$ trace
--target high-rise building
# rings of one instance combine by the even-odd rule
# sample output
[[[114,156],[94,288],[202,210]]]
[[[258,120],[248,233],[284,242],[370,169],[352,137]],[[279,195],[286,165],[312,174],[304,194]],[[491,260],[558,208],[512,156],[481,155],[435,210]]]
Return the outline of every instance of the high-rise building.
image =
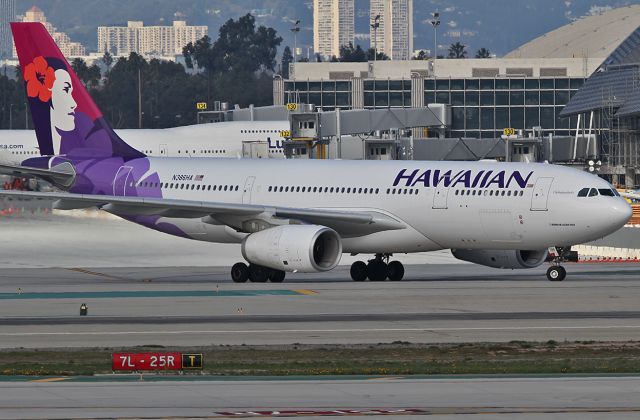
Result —
[[[413,0],[370,0],[370,16],[372,24],[376,16],[380,15],[378,28],[370,27],[371,48],[376,48],[378,52],[382,52],[388,56],[393,60],[410,60],[413,49]]]
[[[71,41],[70,37],[65,33],[56,31],[58,30],[50,23],[46,21],[46,17],[43,11],[34,5],[34,6],[30,8],[20,20],[23,22],[39,22],[43,24],[54,40],[60,49],[63,55],[67,57],[77,57],[86,55],[85,47],[80,43]],[[14,45],[13,52],[13,57],[17,57]]]
[[[0,59],[10,57],[12,54],[12,37],[9,23],[16,19],[16,0],[0,0]]]
[[[314,0],[313,4],[314,22],[314,51],[319,54],[326,57],[339,56],[340,47],[354,42],[354,0]]]
[[[108,52],[120,56],[125,56],[133,52],[143,55],[172,56],[182,54],[182,49],[190,42],[195,42],[208,34],[208,26],[188,26],[185,21],[174,21],[172,26],[149,26],[145,27],[141,21],[129,21],[126,27],[106,26],[98,28],[98,48],[100,52]]]

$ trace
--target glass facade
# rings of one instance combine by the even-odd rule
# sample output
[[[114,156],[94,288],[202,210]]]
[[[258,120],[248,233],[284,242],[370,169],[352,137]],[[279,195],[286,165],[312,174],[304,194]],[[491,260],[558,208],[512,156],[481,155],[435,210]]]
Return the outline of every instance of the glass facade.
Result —
[[[574,94],[585,83],[583,78],[554,77],[536,78],[500,78],[424,79],[424,104],[439,103],[452,105],[452,121],[448,136],[453,137],[492,138],[501,136],[503,128],[525,129],[529,130],[536,126],[541,126],[545,135],[551,133],[558,136],[570,135],[569,128],[575,125],[573,119],[559,117],[560,112]],[[300,102],[311,103],[326,111],[338,108],[347,109],[351,107],[352,97],[352,81],[285,81],[284,92],[287,101],[297,97]],[[362,102],[366,109],[397,107],[410,107],[412,103],[411,80],[403,79],[376,80],[364,79],[363,84]]]

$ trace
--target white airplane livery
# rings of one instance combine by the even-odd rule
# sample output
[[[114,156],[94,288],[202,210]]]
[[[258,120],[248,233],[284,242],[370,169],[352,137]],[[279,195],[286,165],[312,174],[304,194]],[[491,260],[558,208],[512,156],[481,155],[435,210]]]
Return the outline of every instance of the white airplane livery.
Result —
[[[606,181],[588,173],[554,165],[484,162],[259,160],[151,157],[122,140],[109,126],[42,25],[35,23],[11,24],[43,156],[29,158],[16,165],[1,165],[3,172],[36,176],[51,181],[64,192],[50,193],[1,192],[11,196],[53,198],[57,209],[72,209],[96,207],[155,230],[191,239],[240,245],[245,260],[230,268],[233,281],[282,282],[287,272],[323,272],[337,267],[343,253],[372,255],[368,262],[360,261],[350,266],[353,281],[401,280],[405,272],[401,261],[389,261],[392,255],[448,249],[459,259],[495,268],[521,269],[537,267],[547,260],[549,247],[557,250],[546,276],[551,280],[563,280],[567,271],[559,264],[574,257],[570,246],[600,238],[621,228],[631,217],[631,208]],[[51,139],[53,130],[60,136],[60,153],[52,154]],[[55,120],[62,113],[65,121]]]
[[[116,134],[122,138],[126,138],[129,145],[149,156],[170,157],[243,157],[252,143],[260,143],[266,146],[257,157],[284,158],[284,150],[282,146],[284,132],[289,129],[288,121],[233,121],[218,123],[195,125],[164,129],[129,129],[117,130]],[[12,165],[19,164],[30,156],[40,156],[40,150],[35,132],[30,130],[4,130],[0,139],[0,163]]]

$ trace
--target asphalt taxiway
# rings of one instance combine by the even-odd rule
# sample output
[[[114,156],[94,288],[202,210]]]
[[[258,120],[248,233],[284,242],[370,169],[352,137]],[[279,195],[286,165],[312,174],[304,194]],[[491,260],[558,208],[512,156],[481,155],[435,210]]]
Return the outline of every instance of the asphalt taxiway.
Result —
[[[281,284],[235,284],[229,280],[228,267],[201,267],[0,269],[0,348],[155,345],[267,344],[313,343],[353,344],[404,341],[419,343],[501,341],[522,340],[538,341],[555,340],[640,340],[640,267],[636,264],[574,264],[569,267],[570,276],[562,283],[547,282],[543,267],[525,271],[502,271],[465,264],[407,265],[407,279],[400,282],[354,283],[349,279],[348,267],[341,267],[327,274],[292,274]],[[81,303],[88,304],[89,316],[78,316]]]
[[[130,381],[94,378],[22,382],[0,382],[0,419],[79,418],[216,418],[293,417],[316,418],[346,416],[350,417],[395,418],[401,416],[427,416],[431,419],[449,419],[453,417],[481,419],[507,418],[556,419],[636,419],[640,414],[640,378],[636,377],[551,377],[397,378],[375,377],[364,379],[309,379],[213,380]]]

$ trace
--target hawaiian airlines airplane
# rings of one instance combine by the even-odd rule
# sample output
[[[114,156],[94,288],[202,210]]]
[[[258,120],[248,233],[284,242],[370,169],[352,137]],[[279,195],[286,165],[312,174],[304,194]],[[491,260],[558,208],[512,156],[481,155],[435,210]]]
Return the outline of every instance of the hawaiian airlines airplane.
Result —
[[[237,282],[283,282],[286,272],[325,272],[337,266],[343,253],[372,255],[368,262],[358,261],[351,266],[351,278],[356,281],[402,280],[405,271],[401,262],[388,260],[398,254],[448,249],[459,259],[495,268],[520,269],[537,267],[547,260],[549,248],[555,248],[547,277],[555,282],[564,279],[566,271],[560,264],[575,257],[570,246],[600,238],[621,228],[631,217],[631,208],[607,182],[589,173],[549,164],[480,162],[268,160],[151,157],[129,145],[113,131],[45,29],[40,23],[11,23],[42,156],[29,157],[17,165],[0,166],[5,173],[36,176],[50,181],[65,192],[50,193],[2,192],[6,196],[52,198],[58,210],[96,207],[149,228],[190,239],[239,245],[246,260],[231,267],[231,278]],[[59,153],[55,153],[52,144],[59,144]]]
[[[256,143],[262,143],[265,147],[257,153],[257,157],[284,158],[283,139],[282,132],[289,129],[289,121],[233,121],[162,129],[125,129],[116,131],[117,135],[128,140],[129,145],[149,156],[172,157],[244,157],[251,152],[250,148]],[[2,130],[0,134],[0,164],[18,164],[30,156],[40,156],[40,151],[35,132],[30,130]],[[54,149],[54,153],[60,152]]]

